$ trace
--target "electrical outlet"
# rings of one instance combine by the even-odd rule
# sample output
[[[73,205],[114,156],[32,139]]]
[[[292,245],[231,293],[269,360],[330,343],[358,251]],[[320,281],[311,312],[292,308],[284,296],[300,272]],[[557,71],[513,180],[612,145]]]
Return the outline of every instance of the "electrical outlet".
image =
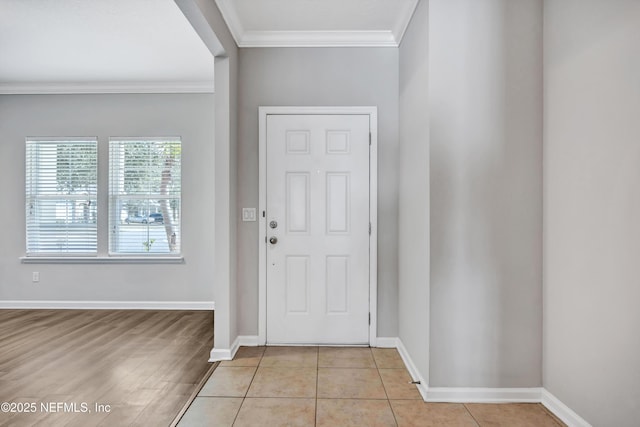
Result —
[[[40,281],[40,276],[39,272],[33,272],[32,275],[32,282],[36,283]]]
[[[242,221],[245,222],[252,222],[256,221],[256,209],[254,208],[243,208],[242,211]]]

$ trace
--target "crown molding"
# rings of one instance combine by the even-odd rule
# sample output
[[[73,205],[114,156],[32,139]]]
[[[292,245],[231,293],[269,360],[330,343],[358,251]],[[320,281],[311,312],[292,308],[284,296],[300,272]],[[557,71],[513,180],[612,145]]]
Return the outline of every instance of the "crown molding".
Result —
[[[214,0],[235,41],[238,46],[240,46],[240,42],[244,33],[244,29],[242,25],[233,0]]]
[[[244,33],[238,42],[238,46],[242,48],[245,47],[397,47],[398,43],[392,31],[249,31]]]
[[[30,94],[102,94],[149,93],[214,93],[214,86],[213,82],[114,82],[68,83],[38,82],[32,83],[0,83],[0,94],[19,94],[23,95]]]
[[[397,23],[394,33],[396,36],[398,46],[402,41],[403,37],[406,32],[418,6],[419,0],[413,0],[413,3],[411,7],[407,9],[406,15],[400,17]]]
[[[246,31],[242,24],[233,0],[214,0],[220,12],[239,48],[260,47],[398,47],[401,39],[398,35],[402,35],[406,29],[419,0],[414,0],[413,6],[409,8],[406,16],[401,17],[394,31],[285,31]]]

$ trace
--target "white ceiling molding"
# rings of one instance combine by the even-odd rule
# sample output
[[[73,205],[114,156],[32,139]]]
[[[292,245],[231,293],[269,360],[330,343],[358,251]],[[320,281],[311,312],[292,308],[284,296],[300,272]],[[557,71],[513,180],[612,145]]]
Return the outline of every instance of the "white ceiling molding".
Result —
[[[239,47],[397,47],[398,45],[392,32],[390,31],[250,31],[244,33],[241,40],[238,43]]]
[[[235,6],[232,0],[215,0],[221,14],[238,46],[240,46],[240,42],[245,31],[242,25]]]
[[[44,83],[40,82],[36,83],[0,83],[0,95],[54,94],[123,94],[132,93],[136,94],[155,93],[214,93],[214,88],[212,82],[111,82],[95,83],[93,82],[85,84],[75,83]]]
[[[413,0],[413,3],[410,9],[406,10],[408,11],[398,19],[397,24],[395,29],[395,33],[397,36],[397,45],[399,46],[406,32],[416,10],[420,0]]]
[[[319,30],[315,29],[290,31],[262,29],[258,30],[248,29],[243,24],[243,17],[239,14],[236,0],[215,0],[216,3],[238,46],[243,47],[398,47],[418,4],[419,0],[409,0],[409,6],[395,10],[395,22],[388,28],[378,28],[371,30]],[[269,27],[269,23],[265,21],[265,26]],[[336,10],[337,15],[340,10]]]

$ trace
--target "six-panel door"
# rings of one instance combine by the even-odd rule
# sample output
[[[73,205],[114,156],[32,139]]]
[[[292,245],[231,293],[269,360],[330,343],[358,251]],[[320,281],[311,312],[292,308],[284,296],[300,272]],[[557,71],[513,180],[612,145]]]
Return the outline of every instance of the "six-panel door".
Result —
[[[267,344],[369,344],[369,115],[268,115],[267,120],[267,269]]]

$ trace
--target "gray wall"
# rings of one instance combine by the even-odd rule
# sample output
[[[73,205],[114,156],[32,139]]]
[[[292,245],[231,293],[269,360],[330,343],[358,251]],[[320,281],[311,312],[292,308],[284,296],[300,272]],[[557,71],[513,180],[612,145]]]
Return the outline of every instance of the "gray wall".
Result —
[[[422,1],[418,5],[410,24],[403,38],[399,53],[400,77],[400,110],[399,189],[398,296],[399,336],[422,377],[421,381],[428,385],[429,353],[429,273],[430,269],[429,224],[430,209],[429,182],[429,129],[428,80],[429,51],[428,2]]]
[[[542,379],[542,116],[542,0],[432,0],[429,12],[429,92],[431,164],[431,272],[430,387],[540,387]]]
[[[545,152],[544,325],[544,387],[594,426],[637,426],[640,419],[640,261],[640,84],[640,1],[556,0],[545,2]]]
[[[0,210],[0,222],[4,224],[0,246],[0,300],[139,301],[213,301],[210,266],[213,249],[213,225],[206,214],[215,208],[210,189],[214,182],[211,164],[214,154],[212,121],[214,100],[213,94],[147,95],[0,95],[0,177],[4,208]],[[107,234],[108,136],[182,136],[183,150],[182,184],[183,188],[182,249],[186,262],[181,265],[59,265],[48,264],[24,265],[18,259],[25,254],[25,213],[24,208],[25,136],[97,136],[99,140],[99,236],[105,252]],[[31,271],[40,271],[40,283],[31,283]]]
[[[258,107],[290,105],[306,106],[353,105],[378,107],[379,149],[379,167],[378,226],[379,238],[378,277],[378,336],[398,336],[397,289],[397,214],[398,98],[398,48],[262,48],[257,49],[240,49],[239,98],[238,185],[238,215],[242,207],[258,207]],[[238,326],[240,335],[258,335],[258,222],[245,222],[238,225],[238,301],[239,313]]]

